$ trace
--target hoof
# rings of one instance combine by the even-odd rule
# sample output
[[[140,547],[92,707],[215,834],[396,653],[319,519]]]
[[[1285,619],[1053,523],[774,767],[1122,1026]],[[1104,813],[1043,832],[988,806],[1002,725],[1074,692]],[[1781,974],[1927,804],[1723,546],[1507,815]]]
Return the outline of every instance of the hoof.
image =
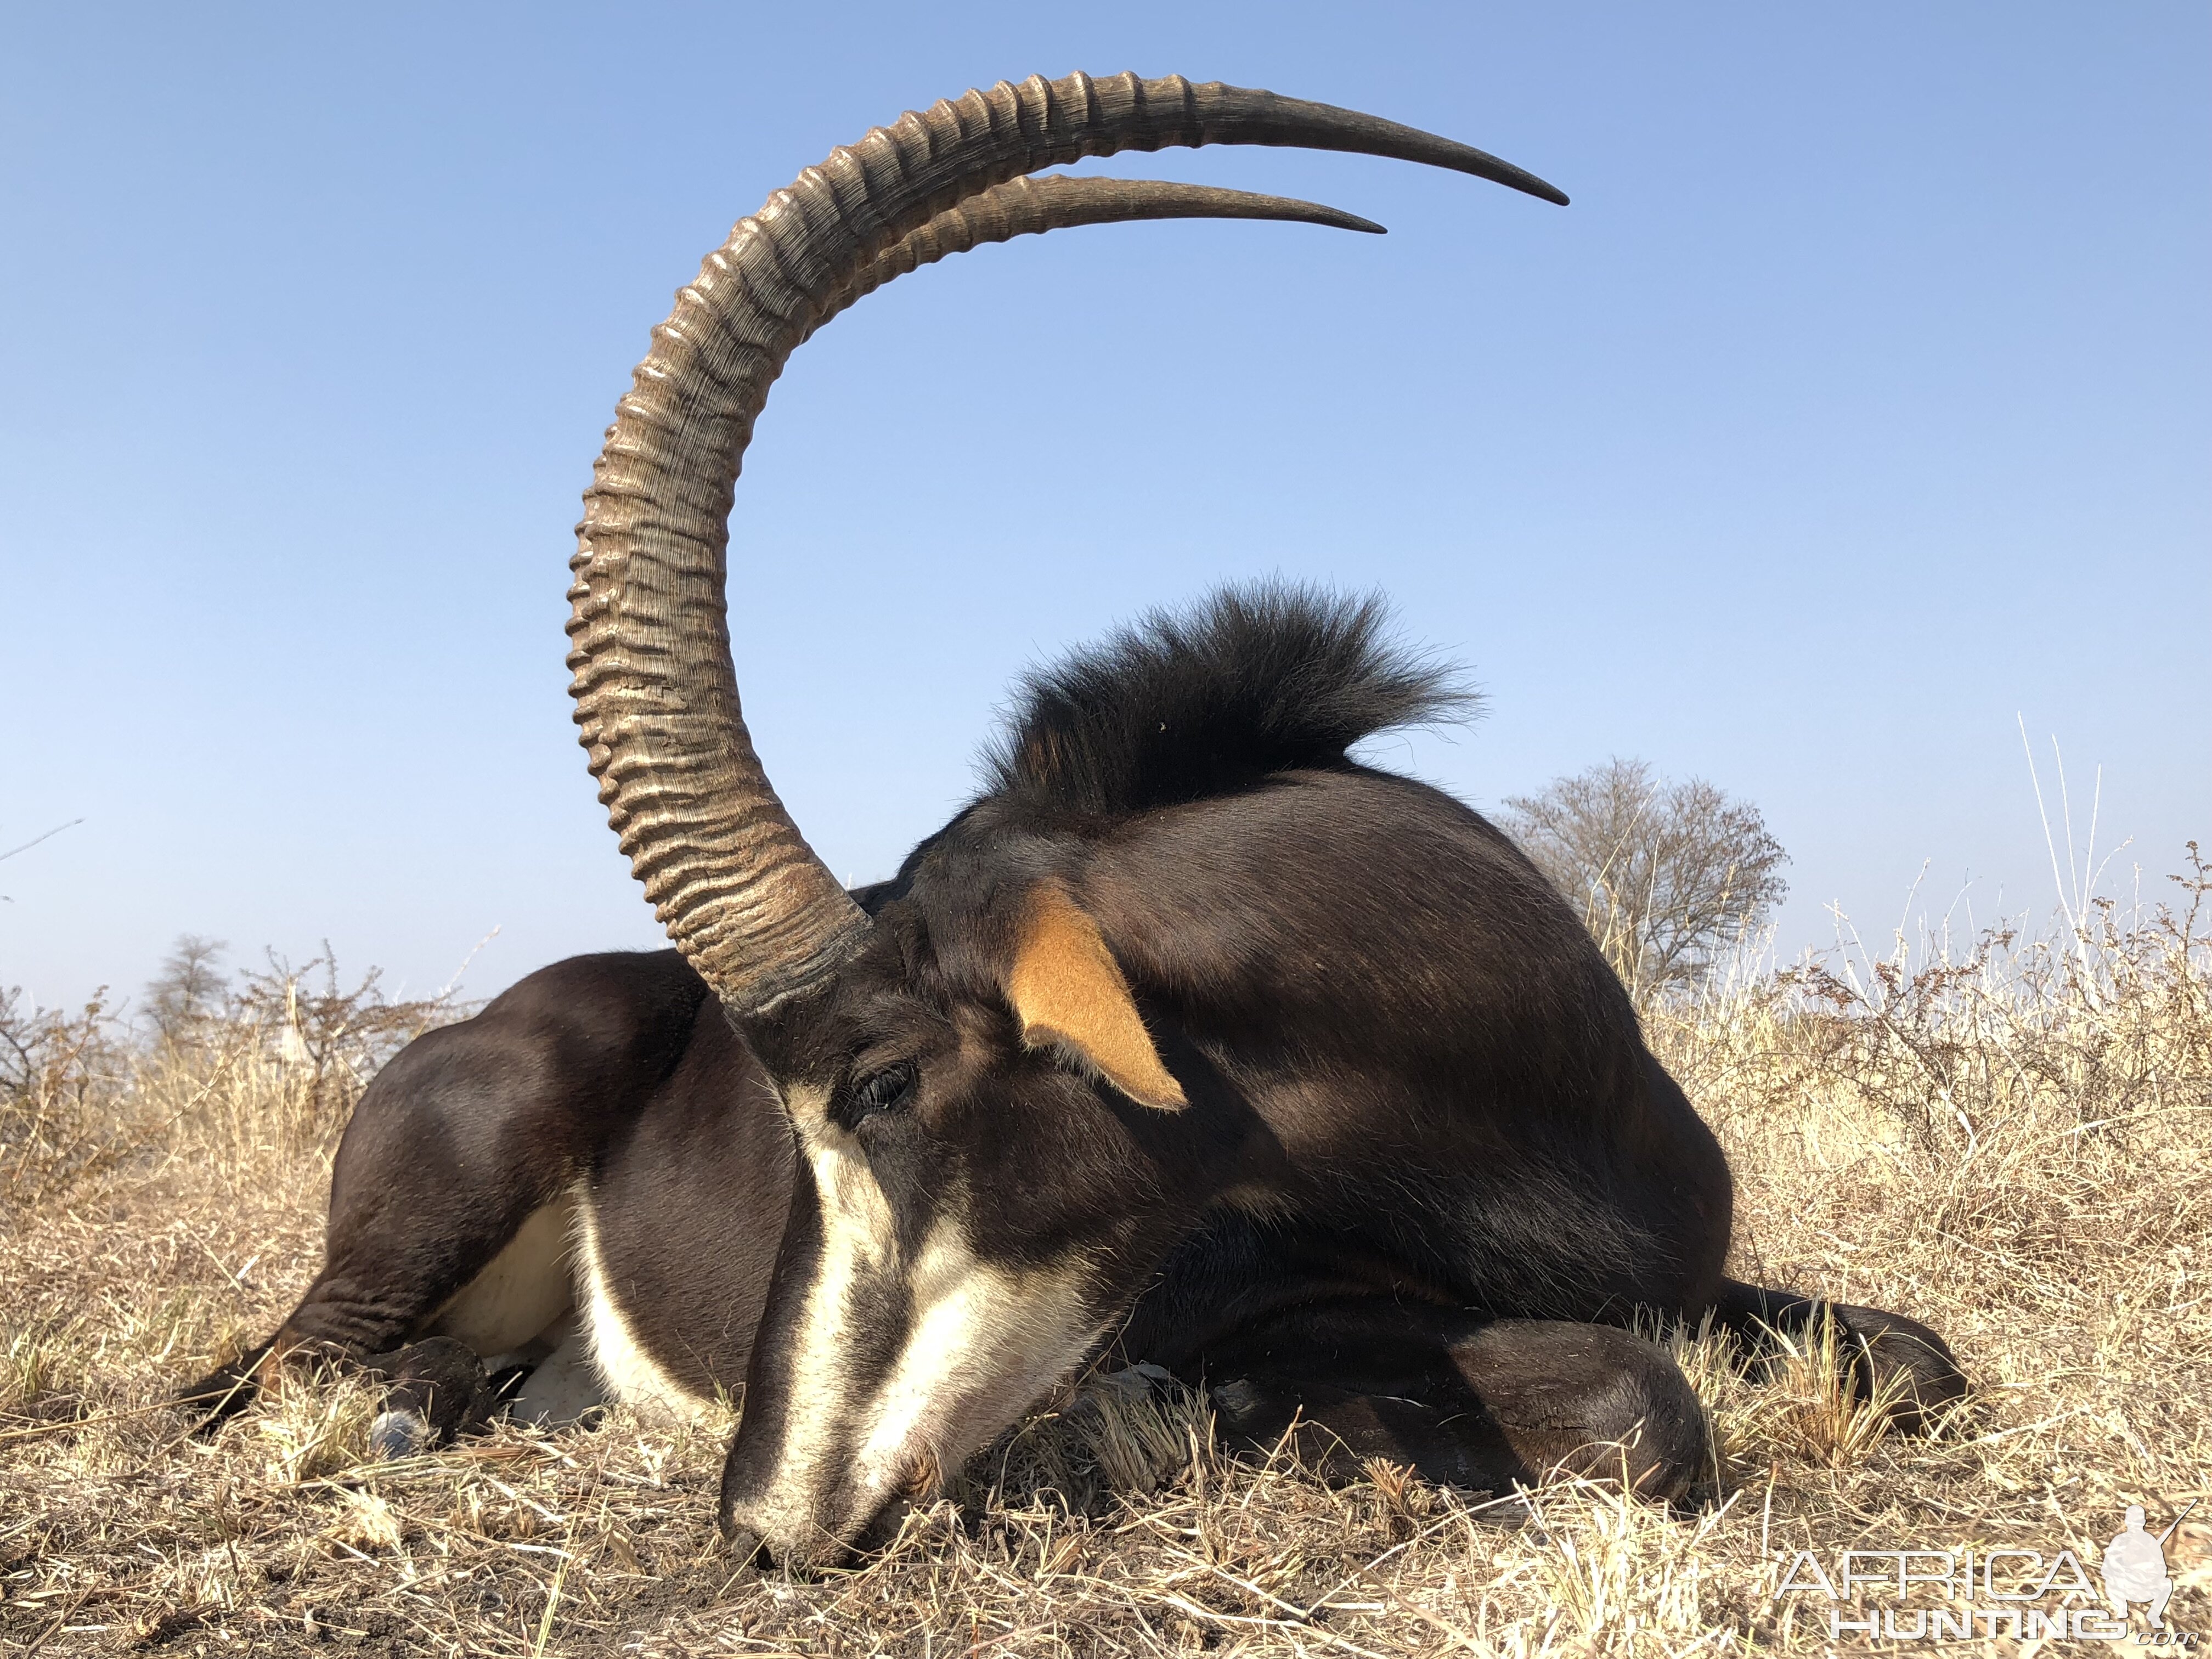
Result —
[[[1885,1310],[1832,1304],[1829,1310],[1837,1322],[1839,1345],[1850,1357],[1854,1390],[1861,1400],[1881,1404],[1893,1426],[1907,1434],[1933,1432],[1970,1392],[1968,1382],[1950,1348],[1936,1332],[1917,1322]]]
[[[260,1389],[259,1372],[270,1356],[272,1345],[264,1344],[231,1364],[220,1368],[173,1394],[167,1403],[193,1419],[194,1433],[209,1432],[254,1401]]]
[[[386,1385],[378,1424],[392,1419],[394,1445],[416,1434],[416,1428],[401,1426],[400,1419],[419,1426],[421,1440],[397,1455],[413,1455],[482,1427],[499,1402],[479,1358],[463,1344],[447,1338],[432,1338],[367,1360],[366,1368]]]

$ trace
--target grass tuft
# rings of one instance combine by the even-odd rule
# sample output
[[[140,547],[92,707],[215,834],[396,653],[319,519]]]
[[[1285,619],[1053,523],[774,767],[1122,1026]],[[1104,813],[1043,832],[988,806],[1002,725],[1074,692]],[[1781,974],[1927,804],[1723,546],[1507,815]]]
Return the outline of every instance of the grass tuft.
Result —
[[[373,1065],[440,1011],[269,988],[154,1038],[124,1031],[99,1008],[65,1016],[0,1008],[16,1064],[0,1087],[0,1647],[70,1653],[901,1654],[1686,1655],[1827,1650],[1825,1605],[1777,1591],[1799,1549],[2072,1548],[2093,1572],[2128,1503],[2142,1503],[2155,1532],[2202,1498],[2170,1542],[2175,1627],[2212,1632],[2212,1005],[2204,868],[2193,863],[2171,905],[2135,915],[2089,905],[2049,938],[2000,932],[1721,978],[1645,1008],[1650,1039],[1723,1138],[1739,1175],[1738,1275],[1921,1316],[1951,1339],[1982,1393],[1942,1434],[1904,1439],[1848,1395],[1832,1335],[1814,1334],[1754,1376],[1711,1331],[1664,1330],[1714,1425],[1716,1467],[1691,1505],[1670,1510],[1575,1480],[1492,1498],[1436,1488],[1384,1461],[1331,1486],[1284,1451],[1257,1466],[1224,1458],[1203,1400],[1177,1389],[1100,1378],[1012,1433],[862,1568],[799,1579],[732,1563],[712,1527],[727,1414],[674,1428],[612,1413],[600,1429],[550,1436],[507,1425],[449,1453],[376,1467],[362,1462],[372,1401],[356,1383],[291,1388],[204,1439],[184,1438],[160,1398],[272,1326],[313,1272],[334,1136]]]

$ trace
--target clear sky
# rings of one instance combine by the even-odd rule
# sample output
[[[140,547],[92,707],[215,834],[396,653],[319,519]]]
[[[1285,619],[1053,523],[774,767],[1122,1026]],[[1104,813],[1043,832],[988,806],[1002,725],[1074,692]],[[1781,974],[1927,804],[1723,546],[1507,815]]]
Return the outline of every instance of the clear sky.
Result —
[[[1475,728],[1378,750],[1480,807],[1619,753],[1757,801],[1792,857],[1784,948],[1828,938],[1831,901],[1883,934],[1926,863],[1925,903],[2045,911],[2056,896],[2017,726],[2062,744],[2077,805],[2103,763],[2101,837],[2157,874],[2212,829],[2212,11],[2203,4],[1218,5],[11,7],[0,109],[0,565],[6,596],[0,675],[14,756],[0,784],[0,848],[83,820],[0,866],[0,978],[49,1003],[142,983],[179,932],[383,967],[403,989],[434,989],[495,926],[467,981],[480,994],[566,953],[659,939],[593,799],[564,694],[565,566],[590,459],[650,328],[728,224],[836,144],[938,96],[1029,72],[1183,72],[1358,106],[1487,147],[1567,190],[1565,210],[1464,178],[1369,158],[1220,149],[1118,159],[1109,167],[1311,196],[1385,222],[1387,239],[1252,223],[1087,228],[967,255],[872,296],[799,353],[763,418],[735,513],[736,650],[753,730],[786,800],[839,873],[878,876],[963,799],[995,705],[1023,665],[1224,579],[1276,573],[1388,592],[1407,634],[1469,665],[1491,707]]]

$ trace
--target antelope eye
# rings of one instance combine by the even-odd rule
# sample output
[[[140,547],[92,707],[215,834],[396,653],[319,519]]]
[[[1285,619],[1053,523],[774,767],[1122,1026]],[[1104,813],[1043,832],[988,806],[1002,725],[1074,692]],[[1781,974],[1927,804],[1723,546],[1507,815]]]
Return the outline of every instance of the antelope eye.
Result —
[[[909,1103],[918,1080],[917,1068],[909,1061],[898,1061],[855,1082],[850,1091],[850,1113],[854,1121],[871,1115],[896,1109]]]

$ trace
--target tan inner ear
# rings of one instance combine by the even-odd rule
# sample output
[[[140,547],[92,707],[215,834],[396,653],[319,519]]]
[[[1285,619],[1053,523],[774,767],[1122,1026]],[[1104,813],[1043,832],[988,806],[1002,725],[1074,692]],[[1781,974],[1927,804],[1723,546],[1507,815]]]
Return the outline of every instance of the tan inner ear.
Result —
[[[1165,1110],[1182,1109],[1188,1103],[1181,1086],[1164,1067],[1133,1002],[1131,990],[1092,919],[1072,901],[1056,880],[1037,885],[1026,908],[1006,988],[1008,999],[1022,1024],[1024,1044],[1031,1049],[1055,1045],[1075,1054],[1115,1086],[1139,1103]]]

